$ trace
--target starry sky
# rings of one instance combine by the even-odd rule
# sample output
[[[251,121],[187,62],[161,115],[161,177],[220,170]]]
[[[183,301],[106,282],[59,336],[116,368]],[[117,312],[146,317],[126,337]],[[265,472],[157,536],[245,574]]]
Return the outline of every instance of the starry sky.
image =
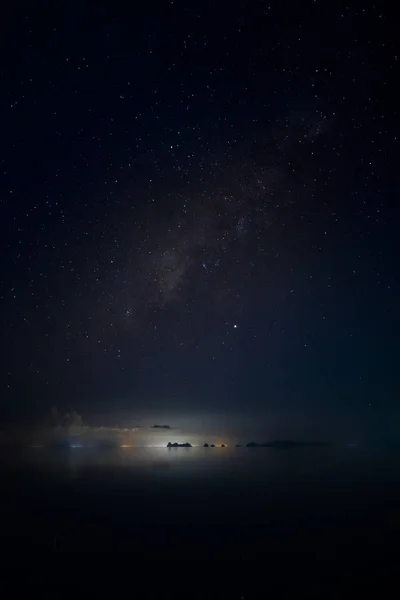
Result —
[[[237,1],[227,10],[224,3],[174,1],[126,5],[119,2],[44,2],[25,10],[9,8],[1,22],[0,177],[2,266],[1,270],[2,368],[0,406],[3,421],[39,418],[54,405],[89,415],[143,415],[152,421],[178,425],[186,419],[229,429],[230,420],[256,422],[270,432],[298,433],[314,431],[333,436],[370,434],[373,429],[390,435],[400,427],[398,358],[399,318],[398,238],[397,99],[398,55],[393,21],[379,3]]]

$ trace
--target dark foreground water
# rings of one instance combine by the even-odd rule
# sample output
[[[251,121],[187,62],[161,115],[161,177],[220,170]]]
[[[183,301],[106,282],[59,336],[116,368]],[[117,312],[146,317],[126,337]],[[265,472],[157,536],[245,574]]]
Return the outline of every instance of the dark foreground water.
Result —
[[[52,552],[89,551],[130,551],[147,558],[190,559],[195,558],[254,559],[269,554],[299,554],[327,558],[347,554],[354,557],[372,558],[397,549],[400,530],[400,455],[399,451],[363,450],[353,448],[331,449],[202,449],[126,448],[116,449],[74,448],[67,450],[35,449],[3,452],[0,458],[1,495],[1,541],[8,549],[43,550]]]

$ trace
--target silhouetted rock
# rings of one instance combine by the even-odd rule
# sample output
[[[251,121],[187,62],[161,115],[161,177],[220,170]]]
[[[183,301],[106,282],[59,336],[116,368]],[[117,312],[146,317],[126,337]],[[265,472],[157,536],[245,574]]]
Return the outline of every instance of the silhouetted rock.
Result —
[[[208,443],[204,443],[204,446],[202,447],[208,448],[209,447]]]
[[[215,444],[211,444],[211,446],[209,446],[215,448]]]
[[[278,440],[274,441],[269,444],[271,447],[280,448],[288,448],[307,445],[305,443],[297,442],[290,440]]]
[[[176,442],[173,443],[169,442],[168,441],[167,448],[175,447],[173,448],[180,447],[192,447],[192,446],[189,442],[180,444]]]
[[[317,442],[305,441],[305,442],[290,440],[277,440],[265,445],[277,448],[281,448],[304,447],[327,447],[330,445],[326,442]]]
[[[221,444],[221,448],[225,448],[225,444]]]
[[[291,440],[277,440],[265,443],[260,443],[250,442],[245,446],[250,448],[259,447],[266,447],[283,449],[287,448],[300,447],[327,447],[330,445],[326,442],[303,442]]]

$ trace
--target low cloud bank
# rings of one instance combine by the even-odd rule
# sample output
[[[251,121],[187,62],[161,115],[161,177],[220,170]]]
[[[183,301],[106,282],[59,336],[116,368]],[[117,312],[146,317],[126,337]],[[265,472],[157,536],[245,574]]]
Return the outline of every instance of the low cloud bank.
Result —
[[[122,445],[138,445],[157,444],[165,431],[173,429],[172,425],[161,425],[157,424],[142,427],[138,424],[133,427],[107,426],[108,425],[94,426],[86,424],[82,416],[74,409],[64,412],[53,406],[46,425],[37,431],[36,437],[40,437],[40,442],[44,443],[48,440],[64,440],[79,437],[81,442],[104,442]]]

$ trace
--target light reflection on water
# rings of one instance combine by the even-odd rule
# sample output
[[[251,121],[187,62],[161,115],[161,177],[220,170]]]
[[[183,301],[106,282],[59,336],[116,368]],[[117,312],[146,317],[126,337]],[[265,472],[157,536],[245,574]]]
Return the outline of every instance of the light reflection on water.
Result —
[[[58,549],[125,549],[146,549],[152,556],[159,551],[162,559],[173,543],[179,558],[181,550],[201,551],[202,558],[222,549],[223,557],[231,552],[236,559],[245,550],[251,556],[260,543],[272,548],[304,549],[306,543],[312,553],[324,543],[325,551],[366,533],[371,537],[372,523],[376,523],[375,539],[380,541],[382,516],[391,530],[398,521],[398,512],[400,465],[398,452],[369,452],[351,448],[298,449],[246,448],[76,448],[61,449],[39,448],[0,452],[0,472],[6,506],[7,522],[11,535],[27,542],[32,539],[52,548],[56,536]],[[386,479],[395,481],[394,485],[381,485]]]
[[[81,477],[89,472],[94,473],[118,471],[129,477],[176,478],[204,478],[216,480],[229,479],[269,481],[276,480],[299,480],[308,481],[339,477],[343,479],[352,477],[381,479],[399,472],[399,452],[369,452],[352,448],[296,449],[285,450],[262,448],[255,449],[230,447],[222,448],[206,448],[200,447],[184,448],[136,447],[125,446],[114,448],[84,447],[74,447],[62,449],[38,448],[30,448],[18,453],[8,453],[0,457],[0,465],[21,466],[37,470],[63,473],[69,477]]]
[[[183,448],[137,447],[124,446],[115,448],[76,447],[65,448],[30,448],[14,455],[13,460],[8,453],[7,463],[19,464],[42,470],[66,470],[71,473],[91,469],[122,469],[136,473],[166,473],[170,476],[179,475],[189,476],[204,475],[223,476],[243,476],[256,471],[260,474],[267,473],[272,474],[276,469],[281,470],[284,462],[288,462],[282,454],[262,449],[254,451],[250,449],[229,447],[223,448],[205,448],[201,447]]]
[[[95,467],[106,467],[131,468],[135,470],[162,470],[177,471],[181,473],[206,469],[230,469],[233,465],[238,466],[246,457],[249,451],[240,452],[240,448],[234,452],[228,448],[204,448],[200,447],[186,448],[132,447],[125,445],[117,448],[100,449],[95,447],[74,447],[63,449],[32,448],[26,453],[24,458],[30,465],[44,468],[61,467],[75,469]]]

